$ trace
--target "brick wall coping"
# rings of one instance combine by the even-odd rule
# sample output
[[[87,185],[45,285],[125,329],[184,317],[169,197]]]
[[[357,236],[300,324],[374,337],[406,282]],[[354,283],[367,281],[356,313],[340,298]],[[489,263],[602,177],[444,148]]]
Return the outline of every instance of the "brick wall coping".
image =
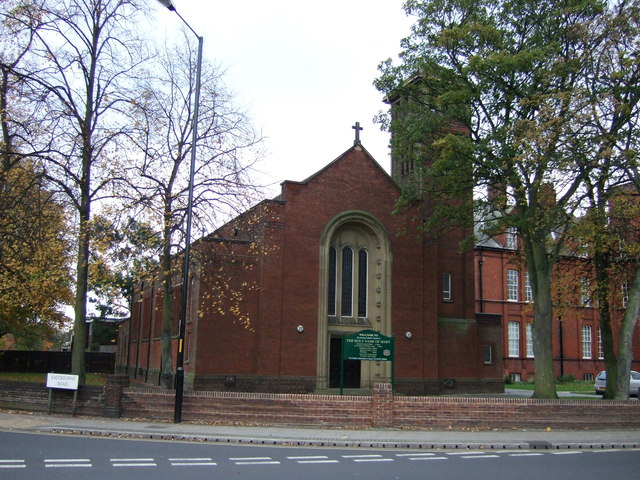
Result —
[[[569,397],[554,399],[543,399],[507,397],[489,397],[455,396],[394,396],[394,402],[443,403],[443,404],[458,403],[487,404],[512,404],[535,405],[586,405],[607,405],[612,406],[625,405],[636,406],[640,408],[640,400],[608,400],[573,397]]]
[[[466,404],[510,404],[533,405],[568,405],[585,406],[583,405],[634,406],[640,407],[640,400],[608,400],[585,398],[577,398],[569,397],[554,399],[542,399],[511,397],[501,397],[493,396],[479,397],[464,395],[458,396],[450,395],[414,396],[394,395],[392,401],[404,403],[436,403],[449,404],[453,403]],[[205,391],[194,391],[185,391],[184,396],[215,398],[277,400],[308,400],[358,402],[367,403],[372,401],[373,395],[343,395],[321,394],[287,394],[251,392]],[[173,395],[173,390],[157,389],[146,389],[135,388],[124,390],[124,393],[141,394],[152,394]]]
[[[255,399],[266,400],[270,399],[277,400],[303,400],[307,399],[320,400],[329,400],[351,402],[358,402],[367,403],[372,401],[372,395],[349,395],[309,394],[285,394],[271,393],[249,392],[235,392],[203,391],[185,391],[183,396],[218,398],[247,399]],[[173,390],[157,389],[149,389],[131,388],[122,390],[125,394],[166,395],[174,395]],[[417,398],[426,398],[424,397],[414,397]]]

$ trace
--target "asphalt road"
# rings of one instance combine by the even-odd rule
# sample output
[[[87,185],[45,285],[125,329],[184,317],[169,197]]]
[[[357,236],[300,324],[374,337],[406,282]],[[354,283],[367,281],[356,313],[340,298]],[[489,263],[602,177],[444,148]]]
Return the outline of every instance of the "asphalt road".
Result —
[[[527,480],[637,478],[640,471],[640,449],[576,450],[527,451],[447,450],[416,451],[397,449],[302,448],[245,446],[163,441],[111,439],[75,436],[5,432],[0,432],[0,479],[14,480],[99,479],[137,480],[190,479],[257,479],[265,480],[298,479],[310,480],[327,478],[381,480],[416,479]]]

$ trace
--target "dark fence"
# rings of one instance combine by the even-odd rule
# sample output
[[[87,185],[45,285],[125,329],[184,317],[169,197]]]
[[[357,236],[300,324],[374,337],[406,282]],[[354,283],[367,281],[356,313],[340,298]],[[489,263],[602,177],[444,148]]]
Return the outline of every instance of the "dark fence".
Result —
[[[52,372],[61,373],[67,373],[71,371],[71,352],[47,351],[10,351],[0,351],[0,371],[7,372],[23,372],[46,373]],[[115,353],[85,352],[86,371],[90,373],[113,373],[115,368]]]

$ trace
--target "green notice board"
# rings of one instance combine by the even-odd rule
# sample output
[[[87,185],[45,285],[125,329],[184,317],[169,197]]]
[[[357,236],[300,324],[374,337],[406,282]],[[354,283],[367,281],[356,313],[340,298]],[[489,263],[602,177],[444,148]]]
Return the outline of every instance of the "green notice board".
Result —
[[[364,330],[351,335],[345,335],[343,338],[343,347],[342,354],[343,360],[358,360],[381,361],[394,361],[394,338],[385,336],[380,333],[373,330]]]
[[[395,382],[394,375],[395,366],[394,357],[394,336],[389,337],[373,330],[364,330],[350,335],[342,335],[342,342],[341,368],[340,377],[340,394],[343,395],[344,360],[373,361],[392,361],[392,386]]]

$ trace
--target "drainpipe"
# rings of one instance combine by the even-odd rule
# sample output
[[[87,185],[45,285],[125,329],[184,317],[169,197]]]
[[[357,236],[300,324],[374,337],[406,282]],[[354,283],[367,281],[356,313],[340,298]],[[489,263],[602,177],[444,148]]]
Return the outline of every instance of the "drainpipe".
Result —
[[[478,263],[479,291],[480,309],[480,313],[484,313],[483,287],[483,262],[482,251],[480,254],[480,259]]]
[[[151,291],[151,302],[152,308],[149,309],[149,320],[148,337],[147,360],[147,364],[145,374],[145,383],[148,383],[148,376],[150,365],[151,346],[152,340],[153,313],[154,311],[153,305],[154,301],[154,294],[155,296],[154,288],[155,284],[152,284]]]
[[[140,300],[138,316],[138,334],[137,338],[136,359],[134,373],[134,378],[137,378],[139,364],[140,348],[141,344],[142,322],[142,317],[144,301],[144,283],[141,284],[140,293],[141,298]]]

